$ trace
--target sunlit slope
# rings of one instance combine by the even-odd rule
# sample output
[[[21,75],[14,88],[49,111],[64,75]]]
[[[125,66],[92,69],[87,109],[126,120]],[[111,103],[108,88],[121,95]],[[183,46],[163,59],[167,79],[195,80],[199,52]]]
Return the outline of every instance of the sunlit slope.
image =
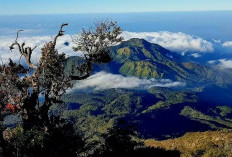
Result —
[[[98,71],[105,71],[117,74],[121,74],[127,76],[134,76],[142,78],[146,78],[169,79],[187,82],[190,84],[197,83],[209,83],[232,84],[232,72],[225,72],[222,70],[217,68],[205,66],[198,63],[194,63],[189,60],[188,57],[180,55],[178,53],[170,51],[156,44],[147,42],[146,40],[134,38],[127,41],[122,42],[121,44],[116,46],[110,47],[112,60],[109,64],[101,65],[95,65],[94,68],[95,72]],[[70,70],[72,64],[79,64],[82,62],[79,57],[70,57],[67,63],[66,71]]]
[[[131,39],[126,41],[119,45],[112,48],[112,57],[114,62],[122,64],[122,65],[119,69],[119,73],[128,76],[134,76],[146,78],[167,78],[175,80],[198,82],[209,82],[217,79],[217,77],[210,67],[202,66],[198,64],[194,63],[186,62],[186,59],[182,56],[174,52],[172,52],[156,44],[150,43],[145,40],[141,39]]]
[[[179,138],[166,140],[162,141],[150,140],[146,140],[145,142],[146,146],[166,149],[167,150],[178,150],[181,152],[181,156],[184,157],[191,157],[198,156],[209,157],[213,157],[228,156],[226,157],[232,156],[232,134],[231,130],[225,130],[221,131],[214,131],[200,132],[196,132],[188,133],[183,136]]]

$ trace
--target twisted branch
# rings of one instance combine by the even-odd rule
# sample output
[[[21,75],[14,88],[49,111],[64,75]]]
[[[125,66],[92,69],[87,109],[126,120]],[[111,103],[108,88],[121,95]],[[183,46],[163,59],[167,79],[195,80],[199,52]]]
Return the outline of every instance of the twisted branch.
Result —
[[[58,33],[55,37],[53,41],[53,45],[54,47],[52,48],[55,48],[57,39],[58,37],[63,36],[65,31],[63,31],[63,27],[66,26],[68,26],[68,23],[63,23],[60,27],[60,29]]]
[[[20,31],[24,31],[22,30],[18,30],[17,33],[15,43],[17,43],[17,41],[19,34]]]
[[[22,57],[23,56],[24,56],[26,60],[26,62],[29,68],[32,68],[37,69],[38,67],[34,65],[31,61],[31,57],[32,53],[37,46],[35,46],[32,50],[31,47],[28,47],[24,48],[25,44],[24,42],[20,45],[17,40],[18,40],[19,35],[19,31],[20,32],[24,30],[18,30],[16,36],[15,42],[13,43],[12,44],[10,47],[11,52],[14,48],[14,46],[17,46]],[[20,58],[21,60],[21,57]]]

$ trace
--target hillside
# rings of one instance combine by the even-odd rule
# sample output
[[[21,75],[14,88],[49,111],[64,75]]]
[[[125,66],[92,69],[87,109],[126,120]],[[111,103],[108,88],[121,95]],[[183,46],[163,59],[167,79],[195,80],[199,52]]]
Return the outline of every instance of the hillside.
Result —
[[[113,61],[108,64],[102,65],[94,65],[94,72],[104,71],[115,74],[120,74],[124,76],[135,76],[139,78],[145,78],[168,79],[186,82],[187,87],[175,88],[153,87],[146,90],[122,89],[113,89],[86,91],[74,90],[63,97],[65,104],[62,108],[57,108],[53,106],[52,110],[60,114],[64,118],[74,123],[76,131],[83,133],[88,143],[96,143],[96,146],[104,141],[102,135],[107,133],[114,125],[117,121],[122,119],[128,121],[131,125],[135,127],[139,138],[146,139],[150,139],[163,140],[164,146],[167,139],[171,143],[173,138],[178,138],[172,142],[172,148],[167,147],[166,149],[176,149],[184,153],[184,156],[204,154],[207,156],[214,155],[214,148],[220,153],[225,154],[227,147],[220,148],[214,140],[210,142],[211,136],[216,138],[220,135],[231,136],[231,134],[220,130],[228,129],[232,129],[232,100],[231,96],[232,92],[231,88],[232,80],[232,76],[230,72],[226,73],[218,69],[191,62],[187,59],[156,44],[153,44],[141,39],[131,39],[111,48]],[[73,64],[80,64],[83,60],[79,57],[70,57],[66,65],[67,72]],[[189,137],[196,144],[188,149],[188,141]],[[198,136],[209,142],[206,144],[196,140]],[[220,142],[225,143],[232,142],[223,138]],[[159,147],[159,140],[154,147]],[[187,132],[204,132],[201,134]],[[198,142],[203,150],[197,147]]]
[[[132,125],[136,126],[138,132],[140,137],[147,138],[167,139],[168,138],[181,136],[187,132],[196,131],[204,131],[228,128],[232,129],[232,108],[228,106],[230,103],[219,105],[215,103],[208,104],[201,100],[199,93],[192,91],[175,90],[168,88],[154,87],[146,91],[142,91],[119,89],[114,89],[97,91],[90,93],[81,93],[78,91],[71,93],[65,95],[64,100],[68,106],[64,110],[63,115],[64,117],[73,119],[78,126],[81,118],[81,127],[83,124],[83,129],[86,129],[86,125],[84,125],[83,120],[87,122],[89,118],[92,119],[91,125],[95,126],[99,126],[100,130],[107,130],[108,127],[112,126],[115,121],[122,118],[131,122]]]
[[[157,78],[159,79],[166,78],[174,80],[184,81],[189,83],[210,82],[230,82],[231,84],[232,73],[226,73],[212,67],[207,67],[207,66],[192,62],[189,62],[188,56],[187,58],[176,53],[168,50],[154,43],[150,43],[143,39],[138,39],[134,38],[127,41],[122,42],[120,45],[112,47],[112,52],[111,56],[112,56],[114,62],[121,65],[118,70],[119,73],[128,76],[135,76],[145,78]]]
[[[111,52],[111,56],[113,60],[109,64],[101,65],[95,64],[94,68],[95,72],[98,71],[103,71],[110,72],[116,74],[121,74],[125,76],[134,76],[142,78],[170,79],[174,81],[182,81],[186,82],[190,85],[202,83],[212,83],[231,84],[232,80],[232,72],[224,72],[219,69],[202,65],[199,63],[190,62],[190,60],[186,57],[182,56],[177,53],[170,51],[156,44],[147,42],[146,40],[134,38],[127,41],[122,42],[120,45],[114,46],[110,48]],[[72,64],[79,64],[82,62],[80,57],[71,57],[67,63],[66,70],[70,69]]]
[[[183,136],[179,138],[166,140],[162,141],[150,140],[145,140],[145,145],[149,147],[155,147],[162,148],[168,150],[178,150],[181,152],[181,156],[184,157],[188,156],[191,157],[197,156],[207,157],[211,157],[228,156],[226,157],[232,156],[232,134],[231,130],[225,130],[221,131],[216,131],[198,132],[194,132],[188,133]]]

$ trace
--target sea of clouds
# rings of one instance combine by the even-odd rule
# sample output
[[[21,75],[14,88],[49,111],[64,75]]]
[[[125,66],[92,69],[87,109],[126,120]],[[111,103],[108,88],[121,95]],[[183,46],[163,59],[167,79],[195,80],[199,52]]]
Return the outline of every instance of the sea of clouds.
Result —
[[[187,34],[180,32],[175,33],[173,32],[163,31],[161,32],[138,32],[140,33],[132,32],[123,32],[123,35],[125,38],[127,40],[131,38],[142,38],[152,43],[155,43],[160,45],[170,50],[178,52],[183,52],[187,51],[194,52],[212,52],[214,51],[213,44],[210,42],[199,37]]]
[[[95,74],[84,80],[78,81],[74,84],[74,87],[70,90],[67,92],[71,92],[76,90],[81,91],[90,91],[101,90],[118,88],[129,89],[146,90],[150,88],[155,86],[158,87],[182,87],[186,85],[186,83],[184,82],[174,82],[168,79],[153,79],[155,78],[147,79],[142,79],[135,77],[126,77],[118,74],[114,74],[101,71]]]
[[[227,59],[223,58],[225,59],[212,60],[208,61],[209,64],[214,65],[221,69],[232,69],[232,60],[231,59]]]
[[[213,44],[209,41],[203,39],[199,37],[194,36],[179,32],[177,33],[165,31],[161,32],[138,32],[140,33],[132,32],[126,32],[126,31],[122,33],[122,35],[126,41],[127,40],[133,38],[141,38],[146,40],[152,43],[156,43],[172,51],[181,52],[179,53],[190,52],[194,52],[192,56],[195,57],[200,57],[199,53],[208,52],[212,52],[214,51]],[[25,42],[27,46],[31,46],[32,47],[37,46],[32,56],[33,62],[37,62],[40,56],[41,50],[41,49],[45,43],[51,41],[53,37],[49,36],[35,36],[33,37],[19,37],[18,43],[19,42]],[[9,47],[11,44],[15,39],[15,37],[1,36],[0,37],[0,58],[3,62],[7,61],[9,57],[13,59],[13,60],[17,60],[19,58],[19,54],[17,50],[18,49],[16,49],[11,52],[9,51]],[[75,45],[72,41],[71,35],[65,35],[61,37],[60,37],[57,42],[57,48],[61,54],[63,52],[69,56],[78,55],[80,55],[80,53],[73,52],[72,47]],[[66,42],[70,42],[69,46],[65,46],[64,43]]]
[[[201,53],[214,52],[214,44],[219,44],[223,47],[232,47],[232,41],[228,41],[223,43],[219,40],[212,40],[212,42],[206,40],[200,37],[195,36],[179,32],[170,32],[166,31],[156,32],[131,32],[123,31],[122,35],[126,41],[132,38],[137,38],[144,39],[152,43],[158,44],[172,51],[178,52],[183,55],[187,52],[191,52],[190,56],[197,58],[201,57]],[[18,42],[20,43],[25,42],[27,47],[28,46],[32,47],[37,46],[32,55],[32,62],[37,64],[41,55],[41,49],[44,45],[46,43],[52,40],[54,36],[39,36],[21,37],[19,36]],[[8,47],[15,41],[15,36],[0,36],[0,63],[7,63],[9,58],[17,62],[20,56],[17,47],[11,52]],[[75,44],[72,41],[72,37],[75,37],[75,35],[64,35],[57,40],[57,45],[56,47],[59,51],[59,53],[64,53],[68,56],[76,56],[81,55],[81,52],[74,52],[72,49]],[[231,68],[231,64],[232,60],[226,59],[217,60],[218,65],[222,68]],[[23,33],[27,34],[28,29],[24,32],[19,35],[24,35]],[[69,43],[69,45],[64,45],[65,41]]]
[[[37,48],[33,51],[32,58],[32,62],[36,64],[38,61],[41,55],[41,48],[43,48],[44,44],[48,42],[53,40],[53,37],[49,36],[36,36],[32,37],[19,37],[18,42],[20,43],[24,42],[26,43],[25,47],[27,47],[28,46],[33,48],[33,47],[37,46]],[[4,62],[3,63],[7,62],[9,58],[10,58],[15,61],[18,61],[20,55],[17,47],[15,45],[15,49],[11,51],[9,50],[9,46],[15,41],[15,37],[8,37],[0,36],[0,61]],[[70,35],[65,35],[59,38],[58,38],[56,47],[59,51],[59,53],[64,53],[68,56],[73,56],[80,55],[80,53],[76,52],[73,51],[72,48],[74,45],[74,44]],[[69,46],[65,46],[64,44],[65,42],[69,42]]]
[[[227,41],[222,44],[224,48],[225,47],[232,47],[232,41]]]

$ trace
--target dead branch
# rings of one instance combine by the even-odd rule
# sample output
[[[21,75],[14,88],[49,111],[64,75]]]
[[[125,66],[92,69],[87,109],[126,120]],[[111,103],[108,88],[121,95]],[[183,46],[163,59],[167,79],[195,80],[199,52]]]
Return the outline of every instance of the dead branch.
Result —
[[[63,36],[65,31],[63,31],[63,27],[66,26],[68,26],[68,23],[63,23],[60,27],[60,29],[58,33],[55,37],[53,41],[53,45],[54,47],[52,48],[55,48],[57,39],[58,37]]]
[[[9,47],[11,52],[14,48],[14,46],[18,46],[19,51],[22,55],[24,52],[24,51],[18,42],[16,41],[15,43],[11,43],[13,44]]]
[[[24,42],[20,45],[17,40],[18,40],[19,35],[19,31],[20,32],[24,30],[19,30],[18,32],[17,30],[16,39],[14,43],[12,43],[12,45],[10,47],[11,52],[13,48],[14,50],[14,46],[17,46],[22,57],[23,54],[24,58],[25,56],[26,62],[29,68],[32,68],[37,69],[38,67],[34,65],[31,61],[31,57],[33,50],[38,46],[35,46],[32,50],[31,47],[28,47],[24,48],[25,44]],[[21,57],[20,58],[21,60]]]
[[[17,41],[19,34],[20,31],[24,31],[22,30],[18,30],[17,33],[15,43],[17,43]]]
[[[90,73],[85,74],[87,75],[81,76],[70,76],[72,80],[82,80],[87,79],[90,75]]]
[[[31,50],[33,51],[38,47],[36,46]]]

